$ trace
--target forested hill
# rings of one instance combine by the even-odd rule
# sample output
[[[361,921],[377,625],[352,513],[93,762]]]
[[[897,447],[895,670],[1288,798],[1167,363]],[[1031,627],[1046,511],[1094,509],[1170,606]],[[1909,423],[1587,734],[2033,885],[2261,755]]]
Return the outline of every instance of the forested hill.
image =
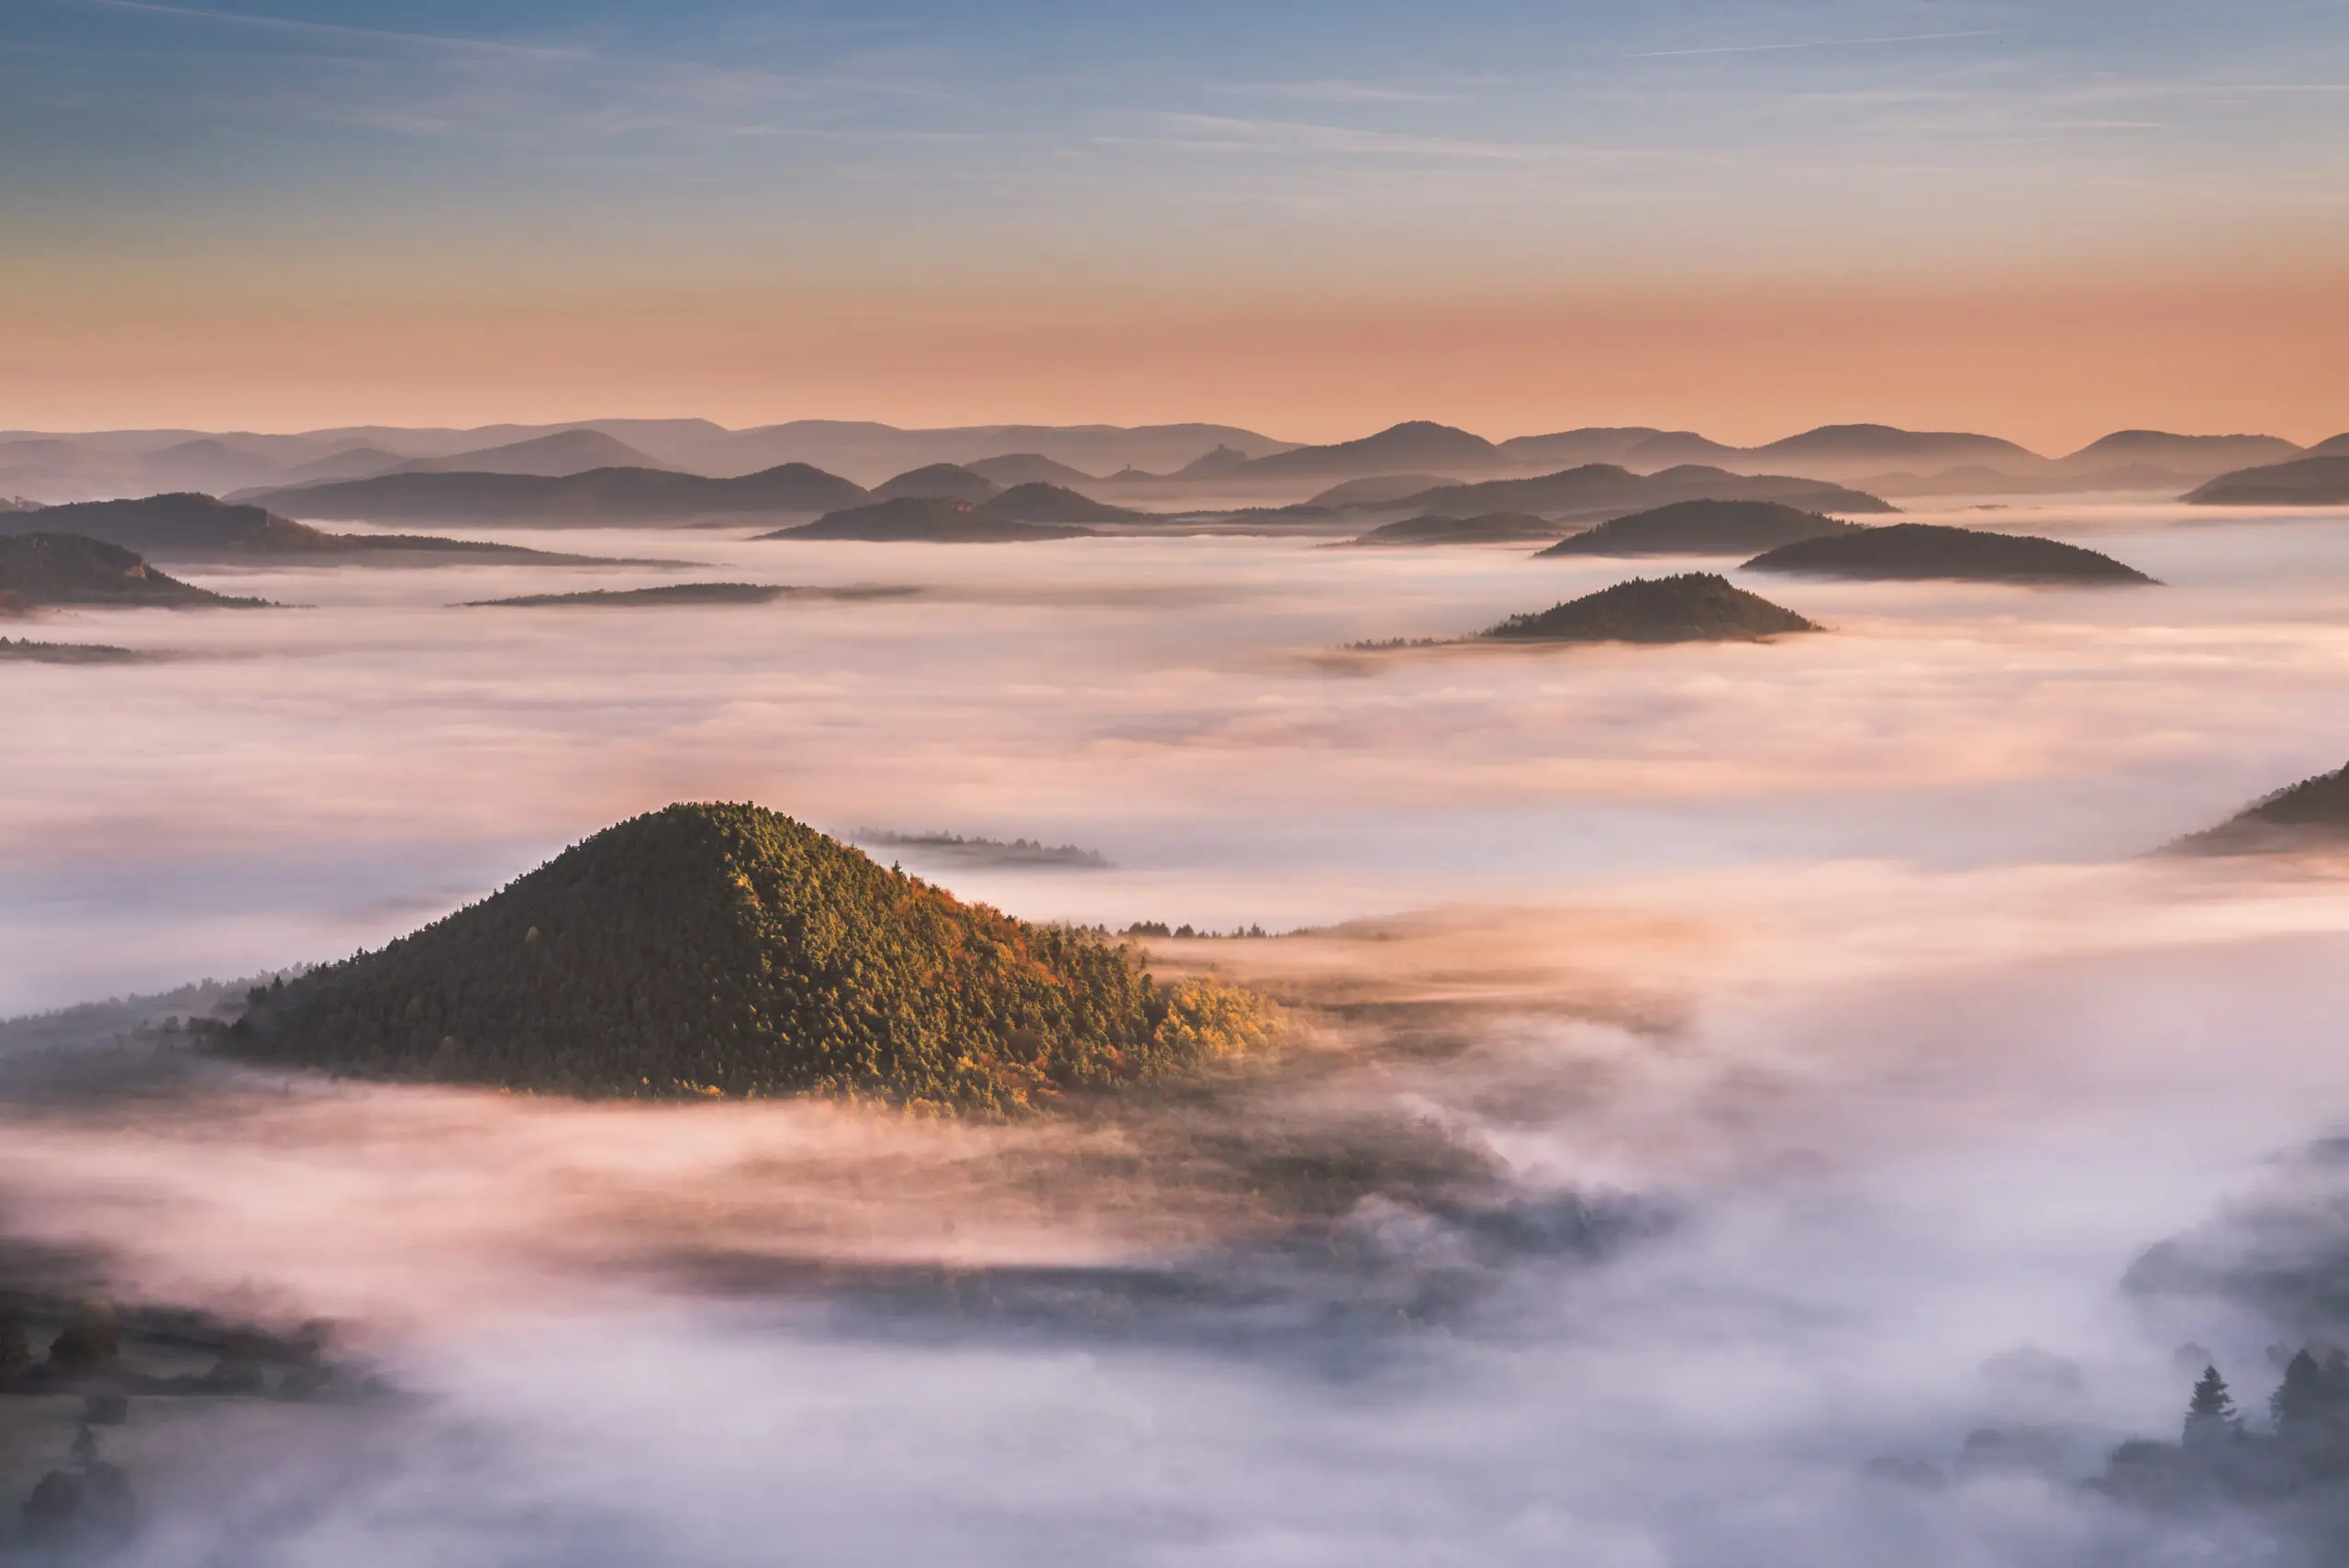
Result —
[[[746,805],[680,805],[609,828],[490,897],[385,947],[253,994],[247,1016],[222,1039],[229,1054],[370,1076],[493,1084],[589,1095],[633,1096],[833,1095],[1002,1113],[1042,1106],[1065,1090],[1104,1088],[1186,1069],[1262,1040],[1272,1027],[1272,1009],[1252,995],[1197,981],[1159,986],[1127,951],[1084,932],[1030,925],[953,897],[781,815]]]

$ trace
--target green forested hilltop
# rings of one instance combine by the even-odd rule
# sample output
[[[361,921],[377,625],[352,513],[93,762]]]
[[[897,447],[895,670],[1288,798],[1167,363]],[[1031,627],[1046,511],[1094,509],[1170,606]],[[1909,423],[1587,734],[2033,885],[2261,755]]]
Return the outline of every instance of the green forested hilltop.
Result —
[[[790,818],[748,805],[683,805],[635,818],[596,835],[488,898],[389,945],[261,992],[222,1043],[231,1054],[365,1075],[495,1084],[591,1095],[829,1094],[1003,1112],[1041,1105],[1061,1090],[1103,1088],[1188,1067],[1261,1040],[1272,1025],[1271,1008],[1252,995],[1197,981],[1160,987],[1121,950],[1086,933],[1028,925],[896,873]]]

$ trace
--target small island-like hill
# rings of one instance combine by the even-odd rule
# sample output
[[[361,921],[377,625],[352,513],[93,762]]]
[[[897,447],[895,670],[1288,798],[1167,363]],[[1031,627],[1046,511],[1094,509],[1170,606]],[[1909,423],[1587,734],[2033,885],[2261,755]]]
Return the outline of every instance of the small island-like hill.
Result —
[[[1566,530],[1565,526],[1526,512],[1497,512],[1464,517],[1442,515],[1426,515],[1381,525],[1345,543],[1351,546],[1367,548],[1397,548],[1453,544],[1520,543],[1536,539],[1552,540]]]
[[[1863,528],[1781,546],[1744,562],[1745,570],[1783,574],[1871,581],[1959,581],[2044,585],[2118,586],[2152,584],[2154,579],[2099,552],[2049,539],[1930,524],[1908,523]]]
[[[0,533],[61,530],[78,533],[153,557],[200,560],[250,557],[345,558],[374,563],[395,562],[405,565],[508,562],[541,565],[599,564],[659,564],[542,551],[525,547],[423,535],[333,533],[288,519],[256,505],[227,502],[198,493],[173,493],[131,499],[66,504],[0,519]]]
[[[2180,852],[2225,855],[2288,852],[2298,851],[2349,848],[2349,765],[2336,772],[2317,775],[2266,796],[2217,827],[2189,836],[2172,847]]]
[[[63,606],[157,606],[181,608],[259,606],[263,600],[226,596],[184,583],[148,565],[137,552],[72,533],[35,532],[0,537],[0,613]]]
[[[2188,494],[2184,499],[2191,504],[2206,506],[2303,506],[2349,505],[2349,436],[2328,441],[2299,460],[2224,473]]]
[[[680,606],[739,606],[765,604],[785,599],[864,600],[908,596],[920,591],[915,587],[875,584],[828,588],[735,583],[690,583],[620,590],[591,590],[564,593],[545,593],[467,602],[459,607],[614,607]]]
[[[1735,586],[1716,573],[1686,573],[1656,579],[1634,578],[1540,613],[1513,617],[1481,634],[1484,639],[1506,641],[1669,643],[1697,641],[1755,640],[1820,629],[1809,619]]]
[[[832,1095],[1002,1114],[1040,1107],[1066,1092],[1102,1090],[1190,1069],[1269,1038],[1276,1015],[1252,994],[1195,980],[1162,985],[1141,968],[1137,952],[1081,930],[1030,924],[958,899],[785,817],[748,805],[679,805],[607,828],[487,898],[391,944],[252,993],[246,1013],[217,1043],[234,1057],[376,1078],[437,1081],[605,1097]]]
[[[1540,552],[1542,556],[1751,555],[1798,541],[1857,532],[1861,526],[1782,503],[1765,500],[1693,499],[1611,518]]]
[[[1081,537],[1092,531],[1083,527],[1017,520],[997,516],[965,502],[932,497],[904,497],[832,511],[813,522],[755,536],[758,539],[974,543],[1030,541]]]

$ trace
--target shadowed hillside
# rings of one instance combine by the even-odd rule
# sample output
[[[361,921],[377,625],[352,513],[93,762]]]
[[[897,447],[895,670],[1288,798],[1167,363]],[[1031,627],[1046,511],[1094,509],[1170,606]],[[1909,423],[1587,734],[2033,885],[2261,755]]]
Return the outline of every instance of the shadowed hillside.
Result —
[[[1538,614],[1516,616],[1481,634],[1487,639],[1524,641],[1659,643],[1711,640],[1759,640],[1782,634],[1820,629],[1806,618],[1730,584],[1716,573],[1687,573],[1653,580],[1635,578]]]
[[[981,543],[1030,541],[1083,536],[1090,531],[1084,528],[1012,520],[963,502],[941,498],[905,497],[831,512],[814,522],[756,536],[762,539]]]
[[[2221,474],[2184,497],[2192,504],[2212,506],[2322,506],[2349,505],[2349,451],[2335,455],[2321,455]]]
[[[1527,511],[1549,515],[1653,507],[1691,499],[1773,500],[1810,510],[1846,513],[1884,513],[1897,510],[1878,497],[1810,479],[1781,475],[1747,475],[1699,465],[1683,465],[1643,475],[1612,464],[1591,464],[1543,476],[1441,486],[1394,500],[1393,505],[1458,516],[1497,510]]]
[[[1863,580],[1951,580],[2044,584],[2124,585],[2153,584],[2154,579],[2104,554],[2047,539],[1924,524],[1898,524],[1807,540],[1773,550],[1745,563],[1745,570]]]
[[[408,534],[336,534],[295,522],[253,505],[225,502],[200,494],[178,493],[132,499],[74,503],[0,518],[0,533],[68,530],[150,555],[184,558],[245,557],[369,557],[417,563],[432,557],[507,560],[541,564],[584,563],[609,559],[539,551],[519,546]]]
[[[979,517],[1016,522],[1065,524],[1153,521],[1152,513],[1105,504],[1060,485],[1042,482],[1021,483],[974,506],[974,513]]]
[[[1605,555],[1751,554],[1801,540],[1856,531],[1858,526],[1779,503],[1702,499],[1681,502],[1611,519],[1540,552],[1543,556]]]
[[[561,477],[480,473],[397,473],[350,482],[257,492],[239,497],[302,517],[332,519],[473,518],[564,523],[641,521],[707,516],[827,511],[855,504],[867,496],[862,486],[805,464],[790,463],[738,478],[723,479],[641,468],[605,468]]]
[[[968,468],[950,463],[935,463],[897,474],[872,490],[872,498],[877,502],[907,498],[947,499],[976,504],[999,494],[1003,485]]]
[[[1348,542],[1352,545],[1371,548],[1546,540],[1555,539],[1562,529],[1560,525],[1531,514],[1514,512],[1499,512],[1467,517],[1423,516],[1380,526]]]
[[[2175,849],[2190,853],[2233,854],[2287,851],[2300,849],[2349,846],[2349,766],[2339,771],[2312,777],[2266,796],[2221,825],[2181,840]]]
[[[148,566],[135,551],[75,534],[45,532],[0,537],[0,611],[63,605],[188,607],[253,606],[262,600],[228,597],[183,583]]]
[[[384,948],[253,993],[248,1015],[221,1039],[230,1054],[375,1077],[425,1079],[614,1096],[833,1095],[1003,1112],[1045,1105],[1063,1091],[1108,1088],[1189,1068],[1266,1039],[1274,1017],[1253,995],[1197,982],[1159,986],[1126,951],[1083,932],[1033,926],[956,899],[783,816],[747,805],[687,805],[635,818],[596,835],[487,899]]]

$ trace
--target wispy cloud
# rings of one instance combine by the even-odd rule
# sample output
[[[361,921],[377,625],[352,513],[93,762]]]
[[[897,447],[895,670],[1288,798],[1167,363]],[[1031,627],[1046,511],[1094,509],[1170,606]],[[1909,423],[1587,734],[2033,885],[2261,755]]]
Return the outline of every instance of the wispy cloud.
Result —
[[[80,0],[86,8],[133,12],[273,32],[457,51],[544,59],[570,58],[574,51],[543,46],[523,45],[450,35],[396,30],[162,4],[153,0]]]
[[[2009,29],[1980,29],[1921,34],[1715,46],[1636,51],[1624,56],[1629,59],[1651,59],[1800,50],[1837,48],[1865,47],[1977,39],[2004,35]]]
[[[1285,82],[1225,83],[1209,84],[1209,91],[1222,95],[1312,102],[1346,103],[1452,103],[1454,95],[1379,83],[1338,80]]]
[[[1306,153],[1364,156],[1396,156],[1507,161],[1538,157],[1552,150],[1536,145],[1432,137],[1319,124],[1219,117],[1184,113],[1161,113],[1147,117],[1162,134],[1147,138],[1106,137],[1105,141],[1176,146],[1194,150]]]

